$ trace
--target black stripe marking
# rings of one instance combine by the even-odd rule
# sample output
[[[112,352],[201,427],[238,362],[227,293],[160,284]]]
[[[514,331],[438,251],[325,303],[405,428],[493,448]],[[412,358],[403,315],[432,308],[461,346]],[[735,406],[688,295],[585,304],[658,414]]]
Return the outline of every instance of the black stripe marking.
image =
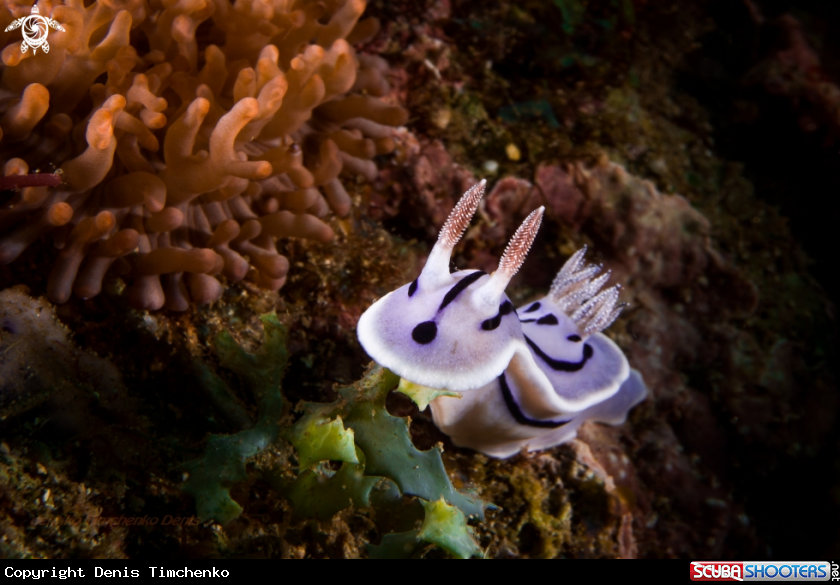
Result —
[[[567,340],[574,342],[578,342],[582,341],[582,338],[578,335],[574,334],[567,336]]]
[[[498,377],[504,401],[510,413],[519,424],[540,428],[558,428],[570,421],[557,422],[553,421],[542,421],[529,418],[524,414],[514,398],[503,373]]]
[[[416,343],[424,345],[430,343],[435,339],[437,332],[437,327],[434,321],[427,321],[419,324],[412,330],[412,338]]]
[[[525,340],[534,352],[547,364],[555,371],[572,372],[576,372],[582,369],[593,354],[593,348],[588,344],[584,344],[583,359],[579,362],[570,362],[553,359],[549,356],[536,344],[526,335]]]
[[[558,321],[555,315],[551,314],[547,314],[536,321],[537,325],[557,325]]]
[[[476,271],[463,278],[446,293],[440,306],[438,311],[442,310],[449,304],[464,290],[486,273],[482,271]]]
[[[507,300],[500,305],[498,314],[491,319],[483,320],[481,328],[485,331],[489,331],[494,330],[499,327],[502,318],[515,310],[510,300]]]
[[[528,319],[524,320],[520,320],[521,323],[531,323],[536,321],[536,319]]]
[[[408,291],[408,296],[411,297],[414,295],[417,290],[418,286],[418,279],[415,279],[410,285]]]
[[[537,310],[540,308],[541,304],[540,302],[535,302],[524,311],[525,313],[529,313]]]

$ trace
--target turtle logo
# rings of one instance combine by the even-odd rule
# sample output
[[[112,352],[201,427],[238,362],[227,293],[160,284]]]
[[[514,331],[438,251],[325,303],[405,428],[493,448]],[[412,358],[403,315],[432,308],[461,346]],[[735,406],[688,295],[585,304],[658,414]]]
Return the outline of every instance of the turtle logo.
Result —
[[[21,51],[25,53],[31,46],[34,55],[39,47],[43,49],[44,53],[48,53],[50,48],[47,39],[48,31],[50,27],[58,31],[66,31],[56,20],[47,17],[41,16],[37,5],[33,5],[29,16],[19,18],[11,23],[5,30],[7,32],[23,26],[22,32],[24,39],[21,45]]]

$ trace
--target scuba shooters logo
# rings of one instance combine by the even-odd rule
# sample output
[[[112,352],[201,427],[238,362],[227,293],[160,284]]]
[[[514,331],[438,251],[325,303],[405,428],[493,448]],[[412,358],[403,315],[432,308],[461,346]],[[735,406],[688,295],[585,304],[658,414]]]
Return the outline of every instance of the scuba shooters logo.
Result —
[[[690,580],[695,581],[782,581],[800,582],[807,581],[830,581],[832,575],[830,563],[826,561],[804,562],[747,562],[693,561],[690,567]]]
[[[735,562],[698,562],[696,561],[691,563],[691,574],[690,576],[692,581],[743,581],[743,563]]]
[[[59,31],[65,31],[62,25],[53,19],[40,15],[38,5],[33,5],[29,16],[18,18],[6,27],[5,31],[8,32],[16,29],[22,27],[22,34],[24,39],[21,45],[21,52],[25,53],[30,47],[33,49],[33,55],[37,53],[38,48],[42,48],[44,53],[48,53],[50,48],[47,39],[49,28]]]

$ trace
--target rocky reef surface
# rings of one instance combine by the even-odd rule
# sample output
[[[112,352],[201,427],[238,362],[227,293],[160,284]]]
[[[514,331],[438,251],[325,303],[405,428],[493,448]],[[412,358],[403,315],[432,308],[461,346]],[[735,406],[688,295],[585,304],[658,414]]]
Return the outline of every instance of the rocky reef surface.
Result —
[[[378,155],[379,176],[342,180],[352,206],[343,218],[323,217],[335,240],[281,238],[276,246],[291,268],[279,294],[247,279],[225,284],[212,304],[151,312],[134,308],[120,275],[107,276],[98,297],[53,306],[46,299],[53,242],[36,241],[0,271],[0,556],[131,558],[445,556],[532,557],[827,558],[838,553],[838,406],[835,306],[823,243],[832,213],[805,205],[801,185],[833,184],[828,172],[836,161],[837,94],[829,65],[836,57],[825,12],[788,13],[784,3],[661,2],[545,0],[487,5],[464,0],[370,1],[365,15],[378,18],[382,28],[353,51],[387,60],[389,93],[380,97],[409,111],[409,122],[393,134],[394,154]],[[499,461],[453,446],[408,396],[387,390],[397,384],[369,364],[355,337],[355,322],[374,299],[415,278],[443,221],[464,190],[484,176],[491,187],[455,256],[455,265],[491,271],[513,230],[532,209],[545,204],[546,219],[529,258],[507,291],[517,304],[544,294],[561,263],[583,243],[611,272],[629,306],[608,332],[643,376],[651,393],[620,428],[587,423],[569,445]],[[432,487],[411,484],[402,467],[413,456],[427,469]],[[373,455],[385,430],[403,441],[384,458]],[[755,152],[788,152],[788,166]],[[735,29],[748,30],[752,43],[731,40]],[[768,144],[774,128],[785,144]],[[335,496],[338,483],[352,496]]]

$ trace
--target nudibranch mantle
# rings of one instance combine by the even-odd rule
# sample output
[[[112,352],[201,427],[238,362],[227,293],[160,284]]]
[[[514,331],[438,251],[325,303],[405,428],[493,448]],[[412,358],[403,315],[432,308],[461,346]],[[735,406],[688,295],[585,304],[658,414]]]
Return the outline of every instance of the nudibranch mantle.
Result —
[[[557,409],[567,412],[577,412],[604,400],[616,392],[621,383],[629,374],[629,365],[623,353],[613,341],[600,332],[583,338],[577,326],[549,296],[519,310],[523,334],[537,367],[544,373],[553,387],[563,389],[561,393],[557,393],[555,403]]]
[[[497,336],[487,335],[480,325],[510,307],[508,315],[513,314],[513,305],[504,294],[495,308],[477,300],[481,288],[489,284],[490,277],[481,271],[464,270],[453,273],[438,286],[427,284],[421,279],[397,289],[381,299],[366,312],[359,321],[358,334],[363,347],[377,363],[393,365],[390,369],[409,381],[428,387],[456,391],[466,391],[490,382],[504,371],[514,354],[515,346],[510,343],[498,344],[498,338],[522,339],[521,329],[515,316],[501,315]],[[458,293],[453,302],[446,302],[453,292]]]
[[[543,212],[541,208],[532,213],[515,234],[496,271],[491,276],[475,269],[450,273],[449,267],[452,250],[471,220],[483,193],[486,182],[482,181],[465,193],[446,222],[420,276],[415,281],[392,292],[377,301],[360,318],[357,329],[360,342],[374,360],[415,384],[454,391],[472,390],[490,382],[501,374],[512,359],[516,346],[512,341],[525,341],[512,304],[504,293],[506,285],[521,265],[537,231]]]
[[[619,286],[601,290],[609,277],[609,272],[597,277],[601,267],[584,263],[585,248],[575,253],[562,267],[546,297],[516,310],[503,291],[523,263],[539,227],[544,209],[534,210],[515,233],[495,272],[489,275],[477,270],[449,271],[451,253],[474,214],[484,190],[484,180],[465,193],[446,222],[419,278],[379,299],[361,317],[357,329],[360,342],[373,359],[413,384],[461,393],[460,398],[441,396],[430,403],[435,424],[459,446],[470,447],[493,457],[509,457],[524,448],[530,450],[545,449],[572,439],[583,422],[590,420],[612,424],[623,424],[628,411],[645,398],[647,391],[639,373],[629,368],[626,357],[614,342],[600,332],[613,322],[623,307],[618,304]]]

